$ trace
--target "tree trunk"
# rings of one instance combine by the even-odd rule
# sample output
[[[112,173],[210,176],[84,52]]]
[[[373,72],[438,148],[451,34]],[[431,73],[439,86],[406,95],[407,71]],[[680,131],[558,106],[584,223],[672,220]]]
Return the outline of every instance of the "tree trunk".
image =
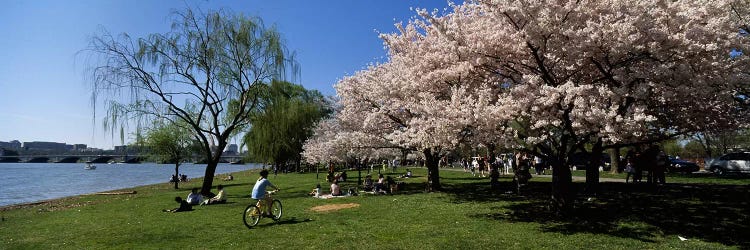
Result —
[[[610,173],[614,174],[619,173],[620,169],[620,149],[618,148],[612,148],[609,153],[611,165],[611,169]]]
[[[602,139],[598,139],[594,145],[587,165],[586,172],[586,193],[593,195],[597,194],[599,190],[599,167],[602,161],[603,145]]]
[[[437,152],[433,153],[431,149],[425,149],[423,152],[425,156],[425,163],[428,171],[427,176],[428,181],[427,186],[427,191],[432,192],[441,190],[440,180],[439,175],[439,165],[438,167],[439,160],[439,156]]]
[[[399,165],[404,166],[406,165],[407,158],[409,151],[410,150],[405,149],[401,149],[401,158],[399,164]]]
[[[705,141],[704,149],[708,157],[710,158],[714,157],[713,153],[713,145],[711,145],[711,143],[710,138],[706,135],[704,135]]]
[[[178,189],[179,177],[180,176],[179,173],[179,162],[178,160],[175,164],[175,176],[177,176],[177,181],[174,181],[174,189]]]
[[[201,189],[201,193],[207,196],[211,194],[211,190],[216,169],[221,158],[222,153],[222,149],[226,146],[225,140],[221,140],[217,148],[216,152],[209,152],[208,155],[209,155],[207,164],[205,172]]]
[[[552,210],[559,214],[559,215],[566,216],[572,213],[574,193],[572,189],[572,176],[571,172],[562,159],[557,159],[551,163],[553,171],[552,184]]]
[[[301,161],[302,161],[300,157],[294,157],[294,172],[300,173],[299,172],[301,164],[302,166]]]
[[[209,195],[210,194],[216,168],[218,164],[218,160],[210,160],[207,164],[203,180],[202,188],[201,189],[201,193],[205,195]]]

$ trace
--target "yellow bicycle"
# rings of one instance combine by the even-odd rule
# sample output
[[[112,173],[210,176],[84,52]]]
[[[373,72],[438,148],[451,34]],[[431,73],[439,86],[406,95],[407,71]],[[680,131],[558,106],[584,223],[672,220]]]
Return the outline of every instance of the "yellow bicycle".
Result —
[[[261,199],[255,204],[251,204],[246,207],[243,213],[243,222],[249,229],[258,224],[261,217],[270,217],[275,221],[279,221],[282,215],[282,205],[280,200],[274,199],[272,195],[276,193],[278,190],[274,191],[266,191],[267,198]],[[266,208],[265,199],[271,199],[272,201],[270,209]],[[267,211],[263,211],[267,209]],[[271,213],[264,213],[269,212]],[[264,214],[271,214],[267,215]]]

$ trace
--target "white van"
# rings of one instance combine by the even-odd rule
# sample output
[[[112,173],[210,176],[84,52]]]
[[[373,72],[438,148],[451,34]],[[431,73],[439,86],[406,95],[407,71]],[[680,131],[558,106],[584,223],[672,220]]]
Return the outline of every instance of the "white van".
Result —
[[[711,171],[718,175],[723,175],[727,173],[750,173],[750,152],[737,152],[735,153],[729,153],[722,156],[717,159],[711,161],[707,166],[707,171]]]

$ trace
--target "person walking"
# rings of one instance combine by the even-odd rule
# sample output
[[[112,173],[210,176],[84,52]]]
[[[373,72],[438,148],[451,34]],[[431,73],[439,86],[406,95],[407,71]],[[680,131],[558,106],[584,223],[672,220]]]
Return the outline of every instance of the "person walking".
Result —
[[[543,174],[544,170],[544,167],[542,158],[538,156],[534,156],[534,166],[536,174],[539,175]]]
[[[479,167],[479,166],[478,162],[476,158],[475,157],[472,161],[471,171],[472,175],[472,176],[476,177],[476,173],[475,172]]]

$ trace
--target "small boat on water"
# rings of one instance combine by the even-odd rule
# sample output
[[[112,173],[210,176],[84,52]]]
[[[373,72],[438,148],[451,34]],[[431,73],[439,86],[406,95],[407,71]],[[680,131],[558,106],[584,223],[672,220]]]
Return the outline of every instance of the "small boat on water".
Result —
[[[84,167],[85,170],[95,170],[96,168],[96,167],[93,163],[87,162],[85,166]]]

